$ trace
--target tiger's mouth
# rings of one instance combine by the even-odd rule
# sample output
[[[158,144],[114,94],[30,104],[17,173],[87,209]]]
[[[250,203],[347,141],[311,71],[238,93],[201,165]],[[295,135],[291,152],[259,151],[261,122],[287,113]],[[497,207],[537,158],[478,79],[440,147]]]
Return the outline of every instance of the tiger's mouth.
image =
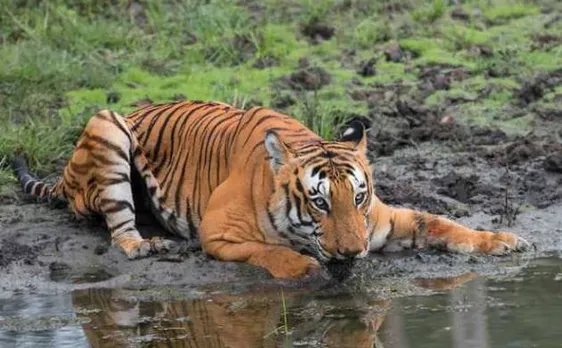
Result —
[[[325,265],[331,277],[340,282],[350,277],[353,273],[352,271],[356,261],[356,258],[349,258],[341,260],[337,259],[332,259],[325,263]]]
[[[333,279],[339,282],[343,281],[351,276],[353,268],[358,257],[346,258],[338,258],[328,251],[321,246],[320,243],[316,243],[316,247],[314,249],[310,248],[303,250],[304,253],[309,255],[317,259],[326,269],[330,275]]]

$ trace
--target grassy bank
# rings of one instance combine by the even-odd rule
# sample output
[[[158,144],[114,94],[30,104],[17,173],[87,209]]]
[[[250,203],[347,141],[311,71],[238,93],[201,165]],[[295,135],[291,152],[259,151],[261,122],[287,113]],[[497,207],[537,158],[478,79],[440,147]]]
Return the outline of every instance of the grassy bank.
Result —
[[[34,170],[43,176],[61,166],[72,150],[73,144],[86,120],[97,109],[109,107],[124,114],[146,101],[158,102],[181,99],[215,99],[243,107],[266,105],[299,117],[324,136],[330,137],[335,126],[351,113],[367,114],[373,108],[373,97],[368,93],[373,87],[393,90],[398,85],[407,89],[413,98],[430,107],[461,100],[453,109],[460,122],[487,124],[493,123],[519,130],[528,126],[529,117],[504,120],[524,83],[538,73],[552,71],[562,66],[562,6],[556,1],[475,0],[471,1],[423,0],[369,1],[365,0],[219,1],[120,1],[19,0],[3,3],[0,8],[0,122],[3,132],[0,142],[0,185],[14,181],[7,167],[9,155],[18,148],[25,149]],[[554,87],[537,102],[549,104],[562,92],[559,87]],[[431,68],[438,68],[438,77],[431,75]]]

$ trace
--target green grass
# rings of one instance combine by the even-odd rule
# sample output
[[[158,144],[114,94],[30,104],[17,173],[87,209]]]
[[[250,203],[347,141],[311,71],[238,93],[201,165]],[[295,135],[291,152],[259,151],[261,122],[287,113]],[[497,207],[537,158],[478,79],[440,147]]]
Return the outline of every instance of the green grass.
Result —
[[[288,343],[288,338],[291,334],[291,330],[289,326],[288,319],[288,313],[284,293],[282,287],[280,290],[281,304],[282,314],[281,312],[283,324],[279,326],[270,332],[265,335],[264,338],[267,338],[273,335],[281,335],[285,338],[285,342]]]
[[[450,15],[455,8],[445,0],[395,0],[391,1],[345,0],[314,0],[266,1],[248,0],[124,1],[59,0],[47,1],[23,0],[2,2],[0,10],[0,124],[4,132],[0,140],[0,186],[14,181],[8,169],[8,157],[22,147],[29,156],[32,169],[41,174],[51,173],[67,159],[84,124],[95,110],[108,107],[124,114],[134,109],[130,103],[146,98],[161,103],[181,94],[190,99],[214,99],[245,107],[257,104],[270,106],[279,94],[291,94],[297,103],[282,110],[301,119],[323,136],[330,138],[341,121],[350,113],[367,114],[368,102],[352,100],[350,91],[357,88],[368,89],[371,84],[407,83],[415,93],[420,71],[424,67],[437,64],[461,67],[471,74],[469,79],[453,84],[450,90],[436,92],[426,98],[426,105],[438,105],[451,97],[476,96],[484,86],[493,85],[492,91],[481,100],[461,107],[464,118],[482,123],[492,122],[523,81],[538,72],[554,70],[562,66],[562,51],[559,45],[545,49],[533,48],[537,35],[561,35],[562,23],[554,21],[549,27],[545,27],[562,9],[559,3],[545,0],[553,11],[542,14],[541,1],[491,0],[462,1],[462,9],[470,15],[468,20],[453,19]],[[316,91],[279,90],[278,79],[294,72],[304,57],[314,66],[323,67],[332,77],[331,83]],[[313,43],[301,33],[303,27],[316,23],[333,25],[336,34],[329,40]],[[386,62],[384,51],[394,39],[406,54],[401,61]],[[358,62],[375,59],[376,75],[367,77],[357,76]],[[478,46],[490,46],[493,52],[492,56],[481,56],[473,52]],[[255,64],[265,60],[277,62],[274,66],[257,69]],[[502,72],[502,77],[486,79],[483,74],[491,70]],[[118,102],[108,103],[108,92],[119,94]]]
[[[504,2],[495,6],[482,6],[483,14],[485,18],[489,21],[507,20],[510,19],[519,18],[528,15],[533,15],[538,13],[539,9],[535,5],[531,4],[513,1],[504,1]]]

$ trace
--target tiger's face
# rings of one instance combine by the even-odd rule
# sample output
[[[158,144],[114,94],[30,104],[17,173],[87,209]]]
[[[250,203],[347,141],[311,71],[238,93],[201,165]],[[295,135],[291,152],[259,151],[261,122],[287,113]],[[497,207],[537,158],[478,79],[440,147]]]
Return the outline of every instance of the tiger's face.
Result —
[[[269,201],[268,210],[269,217],[276,231],[296,249],[307,250],[321,261],[340,260],[366,256],[369,249],[369,236],[371,228],[369,218],[373,202],[373,192],[372,171],[366,156],[366,132],[363,123],[357,121],[350,124],[339,141],[332,142],[318,141],[309,143],[296,148],[290,148],[274,133],[270,132],[266,135],[265,144],[271,160],[271,167],[274,174],[275,190]]]

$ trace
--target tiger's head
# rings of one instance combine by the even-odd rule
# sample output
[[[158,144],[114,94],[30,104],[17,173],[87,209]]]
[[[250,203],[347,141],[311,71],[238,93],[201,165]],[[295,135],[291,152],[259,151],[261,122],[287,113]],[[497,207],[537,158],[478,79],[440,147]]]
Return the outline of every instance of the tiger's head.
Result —
[[[275,184],[275,190],[268,203],[268,214],[271,222],[282,238],[290,243],[293,248],[310,252],[320,261],[344,260],[367,255],[369,248],[370,221],[369,216],[374,203],[373,192],[372,170],[366,155],[367,145],[367,133],[364,121],[354,119],[346,125],[342,135],[337,141],[314,140],[289,147],[274,130],[265,133],[265,146],[269,156]]]

